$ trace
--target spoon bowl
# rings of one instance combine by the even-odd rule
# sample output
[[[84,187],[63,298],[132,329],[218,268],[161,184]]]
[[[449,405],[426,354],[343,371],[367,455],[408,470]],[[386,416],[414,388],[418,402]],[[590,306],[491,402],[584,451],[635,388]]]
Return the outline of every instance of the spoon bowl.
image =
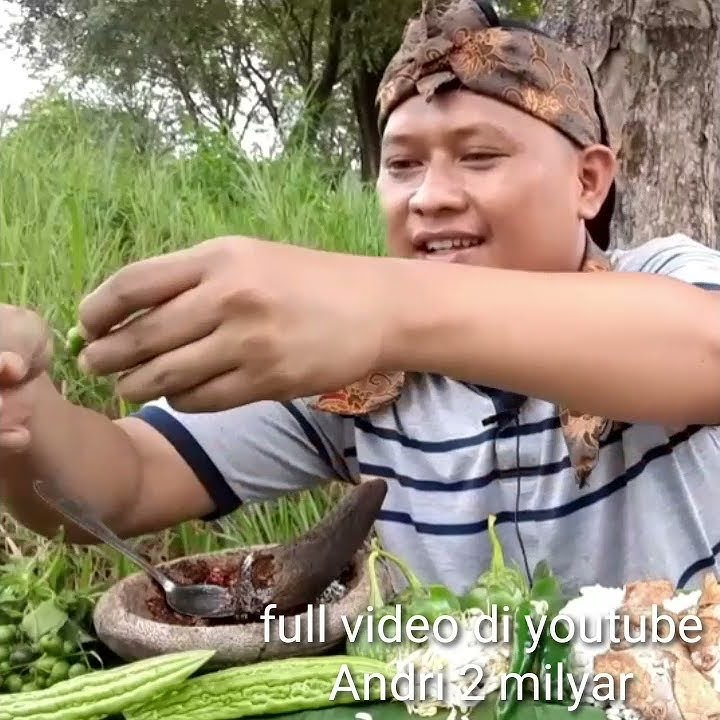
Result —
[[[134,550],[131,546],[116,535],[111,529],[91,514],[84,505],[63,495],[55,484],[42,480],[35,480],[34,490],[45,503],[100,540],[113,547],[129,559],[144,569],[151,578],[162,588],[168,605],[175,611],[184,615],[203,618],[217,618],[230,617],[235,614],[235,599],[228,589],[218,585],[206,584],[180,585],[174,582]]]
[[[229,617],[233,615],[233,599],[227,589],[218,585],[206,584],[181,585],[174,584],[169,588],[164,588],[168,605],[178,613],[190,616],[205,618],[216,618]]]

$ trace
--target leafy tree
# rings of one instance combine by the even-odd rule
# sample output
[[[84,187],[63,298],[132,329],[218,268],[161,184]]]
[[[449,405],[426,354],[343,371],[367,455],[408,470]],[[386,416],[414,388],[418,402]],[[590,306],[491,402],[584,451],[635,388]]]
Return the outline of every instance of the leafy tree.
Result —
[[[420,0],[265,0],[18,0],[22,18],[11,30],[11,38],[18,42],[38,70],[56,64],[87,87],[99,84],[129,113],[153,117],[168,124],[189,121],[196,129],[206,125],[242,139],[248,130],[270,125],[281,143],[289,149],[308,139],[318,152],[343,162],[359,159],[364,178],[372,178],[378,170],[379,140],[376,125],[375,96],[384,69],[398,46],[407,19],[421,8]],[[531,18],[539,11],[535,0],[506,0],[497,6],[502,13]]]

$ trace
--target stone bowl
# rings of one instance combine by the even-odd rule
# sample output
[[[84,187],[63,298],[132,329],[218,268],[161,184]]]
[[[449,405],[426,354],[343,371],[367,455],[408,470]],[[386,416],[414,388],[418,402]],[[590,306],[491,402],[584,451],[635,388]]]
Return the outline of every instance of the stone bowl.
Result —
[[[145,573],[139,572],[117,582],[100,597],[94,609],[93,618],[97,638],[124,661],[129,662],[171,652],[199,649],[213,649],[216,653],[208,664],[215,666],[236,665],[289,657],[320,655],[337,648],[341,653],[347,634],[342,618],[353,628],[357,617],[368,610],[371,592],[367,564],[367,550],[359,550],[349,563],[349,579],[345,584],[347,590],[341,598],[324,604],[324,622],[318,604],[296,615],[287,615],[283,618],[284,638],[280,637],[278,619],[269,623],[269,637],[267,643],[263,621],[229,625],[226,621],[213,621],[220,624],[183,625],[155,620],[147,604],[147,598],[158,591]],[[261,545],[190,556],[157,565],[173,578],[173,568],[195,561],[220,561],[236,557],[239,564],[248,552],[273,546]],[[378,564],[380,587],[385,599],[393,594],[389,572]],[[295,637],[299,622],[300,641],[283,641]],[[308,639],[308,626],[313,622],[312,638]],[[321,623],[324,627],[324,638],[320,632]]]

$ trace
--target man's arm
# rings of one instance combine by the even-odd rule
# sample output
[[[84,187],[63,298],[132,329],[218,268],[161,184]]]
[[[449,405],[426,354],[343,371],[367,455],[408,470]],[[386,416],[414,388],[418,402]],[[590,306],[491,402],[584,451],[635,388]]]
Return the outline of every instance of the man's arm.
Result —
[[[720,424],[720,296],[685,276],[665,270],[583,273],[526,272],[394,258],[358,257],[245,238],[217,238],[182,252],[143,261],[121,269],[82,302],[79,317],[90,339],[80,358],[81,366],[95,375],[122,373],[117,390],[128,401],[139,402],[163,395],[176,407],[194,412],[333,391],[374,371],[405,370],[440,374],[513,391],[614,420],[669,425]],[[689,268],[698,252],[712,269],[708,284],[720,284],[720,254],[684,239],[680,267]]]
[[[192,471],[161,435],[137,419],[128,419],[115,422],[97,412],[73,405],[59,395],[47,376],[37,379],[37,411],[33,415],[31,448],[22,454],[4,456],[0,476],[0,501],[5,509],[23,525],[43,535],[53,536],[61,523],[66,526],[67,539],[73,542],[92,543],[94,539],[46,506],[33,490],[32,480],[39,477],[58,484],[69,496],[79,498],[120,535],[126,537],[161,528],[212,510],[213,502],[205,489],[193,476]],[[168,495],[162,500],[156,490],[160,485]]]
[[[96,540],[48,508],[33,491],[31,479],[42,476],[59,483],[69,495],[80,499],[122,537],[132,537],[174,526],[188,519],[219,517],[244,503],[271,498],[333,479],[352,479],[342,459],[342,449],[334,445],[343,443],[341,419],[330,415],[317,419],[299,402],[290,404],[262,403],[218,413],[179,416],[161,401],[149,404],[136,416],[113,421],[94,411],[73,405],[57,393],[49,379],[40,377],[38,407],[32,429],[34,441],[30,452],[6,458],[0,471],[0,504],[23,525],[45,536],[53,536],[64,523],[68,542],[93,544]]]
[[[711,291],[720,287],[720,253],[686,240],[674,252],[671,247],[661,250],[668,259],[632,272],[545,274],[413,262],[396,268],[395,297],[400,298],[388,341],[383,367],[433,372],[514,391],[624,422],[648,422],[669,425],[720,424],[720,293]]]

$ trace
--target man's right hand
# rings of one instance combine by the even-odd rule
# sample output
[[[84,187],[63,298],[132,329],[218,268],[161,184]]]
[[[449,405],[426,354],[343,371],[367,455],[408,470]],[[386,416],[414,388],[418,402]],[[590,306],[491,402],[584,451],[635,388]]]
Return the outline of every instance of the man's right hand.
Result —
[[[0,454],[22,452],[29,447],[31,439],[31,423],[33,415],[35,386],[34,380],[49,370],[53,352],[52,336],[46,322],[33,311],[18,307],[0,304]]]

